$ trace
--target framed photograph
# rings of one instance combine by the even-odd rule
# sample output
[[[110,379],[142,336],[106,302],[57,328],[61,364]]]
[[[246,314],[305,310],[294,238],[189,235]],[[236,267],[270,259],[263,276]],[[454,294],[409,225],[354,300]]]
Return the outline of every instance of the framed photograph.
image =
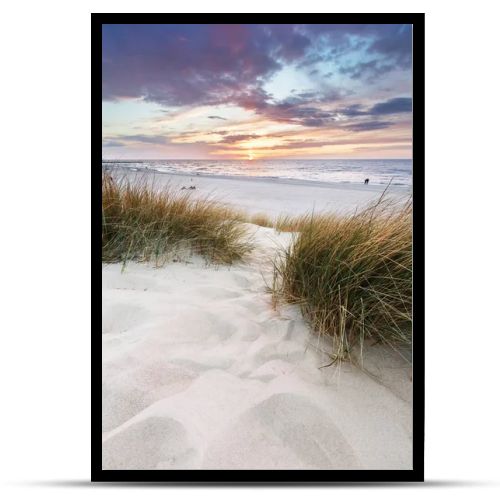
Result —
[[[94,229],[93,248],[95,301],[92,338],[92,481],[240,482],[247,484],[293,482],[424,481],[424,14],[388,14],[92,14],[92,158]]]

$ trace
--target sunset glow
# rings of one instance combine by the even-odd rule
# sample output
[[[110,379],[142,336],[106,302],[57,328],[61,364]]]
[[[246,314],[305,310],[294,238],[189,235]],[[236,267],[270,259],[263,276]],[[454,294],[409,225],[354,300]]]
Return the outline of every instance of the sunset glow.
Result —
[[[103,25],[103,93],[102,154],[104,159],[238,159],[249,160],[286,158],[411,158],[412,137],[411,60],[411,25]]]

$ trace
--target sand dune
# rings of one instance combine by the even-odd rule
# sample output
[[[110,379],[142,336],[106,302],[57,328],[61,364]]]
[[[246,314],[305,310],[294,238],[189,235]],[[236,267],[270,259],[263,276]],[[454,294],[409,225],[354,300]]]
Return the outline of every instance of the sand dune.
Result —
[[[400,356],[380,347],[370,349],[365,358],[365,372],[349,364],[321,369],[330,360],[318,351],[317,344],[296,307],[288,306],[273,310],[264,282],[270,279],[270,261],[279,245],[287,245],[290,234],[278,235],[274,230],[247,225],[254,233],[256,248],[247,261],[233,266],[207,266],[201,258],[191,255],[181,262],[171,262],[162,268],[130,262],[123,271],[120,264],[103,265],[103,360],[103,469],[221,468],[240,469],[304,468],[327,469],[411,469],[411,368]]]

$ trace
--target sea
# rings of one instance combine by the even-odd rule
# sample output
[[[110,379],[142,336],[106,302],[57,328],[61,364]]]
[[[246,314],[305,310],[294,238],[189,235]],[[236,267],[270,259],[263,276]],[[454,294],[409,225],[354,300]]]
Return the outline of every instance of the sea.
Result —
[[[191,175],[206,175],[246,177],[273,179],[286,179],[341,183],[363,183],[365,179],[369,179],[369,184],[412,186],[412,160],[405,159],[351,160],[332,159],[324,160],[255,160],[102,160],[103,169],[122,168],[137,172],[142,171],[151,171],[163,173],[175,173]]]

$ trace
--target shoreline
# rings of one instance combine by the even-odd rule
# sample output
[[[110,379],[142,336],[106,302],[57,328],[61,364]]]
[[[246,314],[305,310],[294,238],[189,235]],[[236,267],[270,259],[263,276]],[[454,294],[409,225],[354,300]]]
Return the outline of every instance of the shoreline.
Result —
[[[212,174],[192,172],[164,172],[153,169],[138,169],[134,170],[120,166],[116,167],[106,167],[110,170],[119,170],[128,175],[151,175],[187,177],[227,180],[240,180],[252,182],[274,182],[278,184],[318,187],[337,187],[346,186],[352,189],[379,191],[383,191],[389,184],[378,184],[374,183],[365,185],[361,182],[355,182],[345,181],[341,182],[305,179],[299,179],[271,176],[253,176],[220,174]],[[399,183],[398,184],[392,183],[391,189],[404,191],[410,193],[412,190],[413,186]]]
[[[382,185],[369,185],[349,183],[331,183],[320,181],[274,178],[233,176],[216,174],[212,175],[157,172],[152,170],[144,171],[131,171],[118,166],[113,169],[129,179],[143,180],[149,178],[160,187],[168,185],[179,188],[193,186],[197,189],[192,190],[193,196],[211,197],[235,208],[240,208],[252,215],[264,213],[270,216],[287,215],[294,216],[303,215],[313,212],[328,212],[342,214],[352,213],[365,207],[379,198],[388,186]],[[406,200],[412,193],[412,186],[390,185],[385,195],[395,200]]]

